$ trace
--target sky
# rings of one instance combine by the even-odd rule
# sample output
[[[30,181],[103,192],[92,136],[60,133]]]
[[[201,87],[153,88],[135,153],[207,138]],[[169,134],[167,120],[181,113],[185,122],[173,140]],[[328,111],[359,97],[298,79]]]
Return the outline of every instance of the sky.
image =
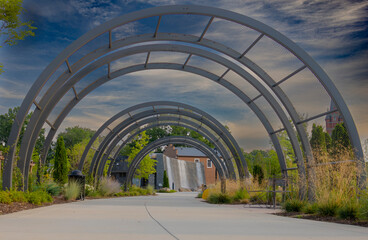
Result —
[[[137,1],[123,0],[108,1],[104,0],[24,0],[24,19],[33,21],[33,25],[37,27],[34,37],[30,37],[15,46],[0,48],[0,61],[4,66],[4,72],[0,76],[0,114],[6,113],[9,108],[19,106],[33,83],[48,64],[66,47],[85,33],[99,25],[115,17],[138,10],[162,5],[185,4],[197,4],[207,6],[214,6],[242,14],[262,22],[277,30],[295,42],[314,58],[328,74],[341,93],[352,114],[362,141],[368,140],[368,60],[368,2],[343,0],[325,1],[276,0],[270,1],[249,0],[195,1],[158,0]],[[68,116],[59,130],[78,125],[96,130],[109,118],[125,108],[147,101],[166,100],[184,102],[207,112],[228,126],[241,147],[247,151],[271,148],[270,140],[265,130],[253,112],[240,100],[226,89],[204,78],[188,73],[169,70],[152,70],[134,73],[114,79],[95,90],[80,102]],[[331,100],[313,75],[308,70],[304,70],[280,85],[290,99],[299,114],[305,117],[310,117],[328,110]],[[300,61],[265,36],[245,55],[260,66],[277,82],[301,66]],[[215,19],[206,33],[205,38],[224,44],[241,53],[257,38],[258,32],[223,20]],[[210,18],[201,16],[164,16],[158,32],[175,32],[199,36]],[[157,17],[131,23],[112,32],[114,40],[138,34],[154,32],[157,21]],[[201,67],[220,76],[227,68],[199,57],[192,57],[188,64]],[[150,55],[150,62],[166,62],[183,63],[188,55],[174,53],[166,54],[155,52]],[[232,71],[225,77],[252,98],[258,95],[256,90]],[[146,54],[139,54],[116,61],[111,65],[113,70],[145,61]],[[260,99],[255,102],[270,119],[275,130],[281,128],[281,124],[272,110],[264,99]],[[75,56],[86,53],[106,43],[105,35],[81,49]],[[104,73],[105,69],[99,69],[89,75],[76,87],[77,91]],[[324,117],[309,122],[309,130],[313,123],[324,125]],[[58,108],[48,117],[51,123],[58,112]],[[71,64],[78,58],[70,57]]]

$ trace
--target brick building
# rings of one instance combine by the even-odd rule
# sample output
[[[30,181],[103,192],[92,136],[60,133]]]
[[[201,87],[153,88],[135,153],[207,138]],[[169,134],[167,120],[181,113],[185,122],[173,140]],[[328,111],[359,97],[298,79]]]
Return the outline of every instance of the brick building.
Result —
[[[165,150],[163,154],[171,158],[175,158],[179,160],[184,160],[188,162],[200,162],[203,164],[206,183],[207,185],[212,184],[214,184],[218,178],[218,174],[216,168],[210,159],[204,154],[200,151],[195,148],[185,147],[176,147],[171,144],[165,149]]]
[[[343,119],[339,111],[334,111],[336,112],[331,113],[327,115],[326,115],[325,119],[326,125],[326,129],[327,133],[331,136],[333,130],[337,124],[342,123],[343,123]],[[331,102],[329,111],[335,110],[337,109],[332,100]]]

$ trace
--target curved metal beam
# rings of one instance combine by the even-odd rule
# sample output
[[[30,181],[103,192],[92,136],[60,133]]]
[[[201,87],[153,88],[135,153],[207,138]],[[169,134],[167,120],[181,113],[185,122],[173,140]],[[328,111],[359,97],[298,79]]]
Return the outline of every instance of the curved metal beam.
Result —
[[[290,123],[287,118],[287,117],[278,103],[262,84],[257,81],[254,77],[237,65],[226,59],[213,53],[204,51],[204,50],[186,46],[173,46],[165,44],[161,44],[157,45],[147,45],[134,47],[116,52],[113,53],[96,61],[86,68],[80,71],[66,83],[55,93],[55,97],[51,99],[48,106],[43,111],[41,115],[41,121],[39,121],[37,128],[38,133],[42,127],[42,121],[45,121],[48,115],[59,100],[76,82],[94,69],[107,63],[125,56],[141,52],[146,52],[148,48],[151,51],[170,51],[190,53],[191,54],[201,56],[216,62],[232,70],[241,76],[261,92],[279,117],[290,137],[296,156],[299,167],[300,178],[304,180],[305,175],[304,162],[303,158],[297,138]],[[27,166],[29,163],[31,158],[27,158]],[[34,144],[35,140],[32,140],[30,144]],[[219,82],[223,80],[220,78]],[[27,135],[26,133],[24,139]],[[27,178],[28,173],[26,173]]]
[[[202,132],[203,128],[202,129],[200,125],[194,126],[196,124],[190,125],[185,124],[178,121],[171,122],[164,120],[161,118],[159,123],[153,124],[147,127],[141,129],[131,136],[126,140],[124,142],[117,150],[113,156],[107,174],[109,176],[111,175],[112,165],[116,160],[119,155],[119,153],[126,143],[126,142],[130,141],[130,138],[149,128],[164,126],[168,125],[172,125],[184,127],[189,129],[198,131],[200,131],[198,132],[204,136],[209,133],[208,132],[207,130]],[[217,144],[220,142],[213,141],[212,142],[216,148],[217,150],[218,148],[221,155],[224,159],[231,159],[226,150],[222,144]],[[226,173],[227,172],[231,178],[231,173],[235,173],[235,172],[231,163],[229,167],[228,168],[225,164]],[[211,140],[212,137],[210,133],[206,138]],[[228,155],[225,158],[222,154],[222,151],[223,152]],[[235,179],[236,177],[237,176],[233,177]],[[188,123],[189,124],[189,120]]]
[[[171,137],[167,137],[160,139],[157,140],[149,144],[140,151],[133,160],[130,165],[128,171],[126,181],[126,186],[130,184],[133,177],[136,169],[141,161],[149,152],[158,147],[169,144],[169,143],[176,144],[183,144],[191,146],[196,148],[201,151],[210,158],[212,162],[216,162],[221,161],[215,153],[206,145],[202,142],[198,141],[198,140],[186,137],[178,136],[173,136]],[[224,175],[223,173],[219,171],[219,174],[223,179]],[[217,157],[217,161],[215,160]]]
[[[189,6],[167,6],[151,9],[147,9],[120,17],[110,21],[89,32],[70,45],[45,69],[33,86],[23,102],[16,120],[13,126],[9,140],[11,149],[8,159],[5,166],[4,183],[4,189],[11,185],[12,162],[14,158],[15,150],[15,146],[19,135],[20,129],[35,97],[49,77],[72,53],[99,35],[114,28],[129,22],[148,17],[155,16],[161,16],[167,14],[193,14],[213,16],[235,22],[249,27],[263,33],[282,45],[303,61],[316,76],[324,86],[336,105],[340,112],[343,116],[348,129],[352,144],[353,144],[358,162],[364,164],[362,148],[361,147],[359,137],[349,111],[339,93],[326,74],[314,61],[314,60],[294,43],[273,29],[261,23],[242,15],[224,10],[209,7]],[[361,173],[358,185],[365,184],[365,174]]]
[[[97,176],[101,177],[103,173],[103,170],[111,153],[118,143],[123,139],[129,134],[131,135],[126,139],[123,142],[118,148],[111,161],[113,162],[120,151],[127,143],[134,139],[137,135],[146,130],[155,127],[169,125],[183,126],[191,130],[197,131],[199,133],[207,139],[219,150],[220,154],[224,160],[224,163],[222,160],[219,164],[228,178],[236,179],[235,171],[231,161],[231,159],[225,148],[226,145],[223,145],[220,141],[219,143],[220,136],[216,137],[201,125],[196,123],[193,121],[188,119],[184,119],[180,117],[166,117],[168,116],[160,117],[156,117],[147,118],[139,122],[135,122],[134,124],[127,128],[122,132],[118,133],[119,137],[114,138],[110,144],[109,142],[109,147],[105,153],[100,161],[98,168]],[[134,134],[130,134],[133,130]],[[149,124],[149,125],[144,127],[143,126]]]
[[[180,103],[168,103],[168,105],[171,104],[171,106],[184,107],[183,109],[163,108],[149,110],[132,115],[127,119],[123,121],[114,128],[104,139],[95,153],[91,163],[90,169],[90,173],[93,173],[94,169],[93,168],[98,166],[99,162],[110,142],[114,140],[114,138],[122,138],[118,135],[123,129],[132,124],[134,124],[138,121],[147,117],[154,116],[162,114],[171,114],[189,117],[203,123],[205,125],[210,127],[225,143],[231,152],[237,165],[239,176],[242,179],[248,176],[247,164],[241,152],[236,151],[236,145],[238,144],[233,144],[234,140],[231,135],[227,132],[226,128],[209,115],[204,112],[197,113],[200,110]]]

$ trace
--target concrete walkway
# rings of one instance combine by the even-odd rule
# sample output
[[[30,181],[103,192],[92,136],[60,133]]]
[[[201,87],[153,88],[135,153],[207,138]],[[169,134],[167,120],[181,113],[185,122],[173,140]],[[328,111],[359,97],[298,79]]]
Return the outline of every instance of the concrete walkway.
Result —
[[[274,210],[244,207],[239,205],[233,206],[210,205],[194,198],[195,193],[177,193],[173,194],[162,194],[150,197],[137,197],[91,200],[34,209],[7,215],[0,216],[0,240],[23,239],[34,240],[55,240],[59,239],[86,240],[131,239],[135,240],[142,239],[228,239],[333,239],[368,239],[368,228],[298,219],[295,219],[266,214]]]

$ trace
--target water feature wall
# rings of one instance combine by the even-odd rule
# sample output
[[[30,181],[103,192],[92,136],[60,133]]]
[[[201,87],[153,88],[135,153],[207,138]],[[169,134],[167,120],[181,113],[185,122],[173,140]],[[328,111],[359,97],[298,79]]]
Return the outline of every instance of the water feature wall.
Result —
[[[179,188],[189,189],[192,190],[196,190],[202,186],[202,184],[205,184],[204,167],[202,163],[198,163],[175,159],[163,155],[164,170],[166,170],[168,177],[171,190],[172,189],[179,190]]]

